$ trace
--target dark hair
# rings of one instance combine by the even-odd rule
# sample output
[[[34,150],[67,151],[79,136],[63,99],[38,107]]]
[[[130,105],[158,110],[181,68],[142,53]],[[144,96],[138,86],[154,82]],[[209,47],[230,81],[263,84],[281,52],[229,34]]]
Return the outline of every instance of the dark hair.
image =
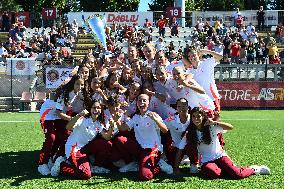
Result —
[[[187,104],[188,108],[188,112],[190,115],[191,111],[191,108],[188,104],[188,100],[185,98],[180,98],[176,101],[175,105],[175,109],[177,109],[177,103],[182,100],[185,100]],[[176,116],[178,114],[176,111]]]
[[[207,120],[207,116],[205,111],[200,107],[194,107],[191,111],[191,118],[189,126],[187,129],[187,136],[188,143],[192,144],[195,146],[197,146],[198,139],[197,136],[197,129],[192,120],[192,117],[193,113],[197,113],[195,112],[202,114],[203,117],[204,115],[204,118],[201,124],[202,124],[201,132],[202,134],[202,141],[206,144],[210,144],[212,140],[209,127],[210,127],[209,125],[205,125],[205,124]]]
[[[104,111],[104,107],[103,103],[95,99],[96,100],[92,100],[91,102],[91,106],[88,107],[87,110],[89,113],[84,117],[91,117],[91,109],[94,103],[99,103],[101,106],[101,113],[98,117],[97,120],[102,124],[106,123],[105,122]]]
[[[120,103],[119,97],[116,95],[112,96],[110,96],[106,102],[106,105],[109,106],[115,106],[115,105]]]
[[[59,86],[56,90],[55,93],[55,99],[57,99],[61,97],[62,96],[63,96],[63,100],[65,105],[67,106],[68,104],[69,98],[69,94],[73,89],[74,91],[74,85],[76,81],[81,79],[78,75],[74,75],[69,82],[64,85]]]

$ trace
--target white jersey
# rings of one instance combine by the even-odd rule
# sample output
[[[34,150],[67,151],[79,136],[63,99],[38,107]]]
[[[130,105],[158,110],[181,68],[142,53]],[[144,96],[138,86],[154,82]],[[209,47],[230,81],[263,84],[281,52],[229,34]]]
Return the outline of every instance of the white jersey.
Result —
[[[220,144],[219,139],[217,135],[219,133],[223,133],[223,128],[219,127],[221,126],[211,125],[210,128],[210,132],[211,138],[212,140],[210,144],[205,144],[202,140],[202,134],[201,132],[197,130],[197,140],[198,138],[197,147],[200,159],[200,162],[203,164],[210,161],[213,161],[223,156],[227,156],[226,152],[224,150]],[[184,149],[187,143],[186,137],[183,137],[183,138],[179,146],[179,149]]]
[[[153,96],[152,96],[150,100],[149,109],[151,111],[155,112],[159,114],[163,120],[169,117],[169,116],[173,116],[176,112],[175,110],[165,103],[161,102],[157,97]]]
[[[196,107],[200,107],[204,109],[206,111],[214,110],[215,108],[214,102],[213,102],[207,94],[201,94],[187,87],[183,86],[181,90],[179,91],[177,90],[178,86],[176,81],[172,79],[168,79],[166,83],[166,87],[173,93],[172,96],[177,100],[181,98],[183,98],[187,99],[188,103],[188,105],[192,108]],[[198,86],[198,84],[195,80],[193,83],[193,85]]]
[[[105,125],[105,129],[108,130],[110,126],[110,122],[109,124],[110,119],[114,119],[113,118],[111,114],[109,109],[106,109],[104,112]],[[130,119],[125,115],[123,110],[120,110],[120,116],[119,121],[124,122],[126,122]],[[113,136],[115,136],[119,131],[116,125],[114,125],[113,132]]]
[[[172,72],[175,67],[180,67],[184,69],[185,73],[185,74],[189,74],[190,72],[190,70],[185,68],[184,63],[181,61],[172,61],[169,65],[165,67],[166,71],[169,75],[172,75]]]
[[[182,135],[185,131],[189,125],[190,123],[190,115],[188,115],[187,121],[185,123],[181,123],[179,116],[180,115],[175,115],[171,117],[168,117],[165,121],[165,123],[170,131],[171,137],[173,142],[173,146],[179,148],[180,143],[182,140]]]
[[[217,64],[214,58],[210,58],[203,60],[200,64],[197,69],[190,69],[190,73],[193,75],[193,79],[202,87],[203,87],[206,93],[211,99],[211,100],[215,101],[216,99],[220,99],[220,95],[219,95],[217,87],[215,82],[214,75],[214,68]]]
[[[46,115],[44,120],[54,120],[59,119],[59,118],[56,113],[56,102],[54,100],[46,99],[46,100],[42,105],[40,109],[40,117],[42,117],[43,113],[49,109],[51,109],[47,115]]]
[[[71,91],[69,94],[69,101],[70,107],[66,107],[64,103],[63,96],[61,96],[58,100],[57,98],[56,109],[57,109],[62,111],[66,113],[69,109],[69,108],[72,109],[72,112],[79,113],[85,109],[83,97],[82,93],[80,92],[76,94],[76,93],[73,92],[75,91]]]
[[[166,101],[165,103],[169,105],[171,104],[175,104],[175,101],[173,99],[175,98],[171,97],[171,96],[164,84],[163,84],[159,81],[157,81],[153,83],[154,88],[156,92],[162,94],[166,97]]]
[[[127,123],[127,124],[130,129],[134,129],[136,139],[140,146],[145,149],[148,148],[153,148],[158,147],[159,151],[163,152],[163,146],[161,143],[160,129],[153,119],[152,121],[152,119],[147,115],[151,111],[147,111],[145,115],[143,116],[137,114],[132,117]],[[160,121],[162,122],[162,118]]]
[[[65,154],[67,158],[69,157],[72,150],[73,147],[75,151],[75,152],[79,150],[87,144],[97,136],[97,134],[101,133],[103,129],[103,125],[98,121],[93,122],[92,118],[86,118],[82,117],[78,119],[79,120],[75,123],[75,127],[72,132],[68,138],[66,143],[65,146]]]

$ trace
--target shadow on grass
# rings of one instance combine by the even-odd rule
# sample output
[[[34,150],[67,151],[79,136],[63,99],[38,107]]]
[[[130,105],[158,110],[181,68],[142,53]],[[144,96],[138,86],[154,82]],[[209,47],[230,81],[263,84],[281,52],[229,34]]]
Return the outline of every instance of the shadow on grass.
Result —
[[[120,173],[117,171],[110,174],[102,174],[98,175],[98,178],[93,178],[92,182],[86,183],[83,185],[91,186],[96,184],[105,183],[103,184],[111,183],[124,180],[125,179],[129,180],[127,181],[138,182],[146,182],[139,179],[139,174],[138,172]],[[187,180],[184,178],[189,177],[199,177],[199,175],[195,175],[189,174],[189,172],[188,168],[181,168],[181,172],[183,173],[178,176],[172,175],[168,175],[164,173],[160,173],[154,176],[154,179],[148,182],[157,183],[162,183],[160,182],[167,183],[171,183],[184,182]]]
[[[39,156],[39,150],[34,151],[26,151],[12,152],[0,153],[0,169],[1,167],[0,175],[0,179],[14,179],[10,184],[12,186],[20,186],[22,182],[30,180],[45,178],[50,176],[44,176],[40,175],[37,171],[37,163]],[[113,170],[111,174],[99,174],[91,179],[91,182],[85,183],[82,185],[93,185],[101,183],[107,183],[107,182],[111,183],[117,181],[121,181],[124,179],[135,182],[142,182],[139,178],[139,172],[124,173],[120,173],[116,170]],[[168,175],[164,173],[161,173],[155,176],[151,182],[155,183],[166,182],[170,183],[175,182],[184,182],[186,177],[199,177],[199,175],[193,175],[189,174],[188,168],[181,168],[182,174],[178,176],[172,175]],[[79,180],[68,176],[60,176],[56,178],[51,182],[60,182],[66,180]]]
[[[0,156],[0,167],[1,169],[0,174],[0,178],[3,179],[14,179],[14,181],[9,185],[13,186],[17,186],[21,185],[21,182],[28,180],[39,179],[43,177],[44,176],[39,175],[37,171],[37,161],[39,157],[39,151],[21,151],[19,152],[11,152],[1,153]]]

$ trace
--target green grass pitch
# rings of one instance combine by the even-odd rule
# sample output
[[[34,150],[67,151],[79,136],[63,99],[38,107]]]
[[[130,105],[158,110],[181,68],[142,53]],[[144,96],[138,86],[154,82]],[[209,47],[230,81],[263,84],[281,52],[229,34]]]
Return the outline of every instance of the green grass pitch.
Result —
[[[163,174],[157,175],[154,180],[147,182],[142,182],[138,180],[138,173],[132,173],[124,174],[117,172],[92,177],[90,180],[78,180],[62,176],[55,178],[48,176],[41,176],[37,171],[37,162],[39,157],[39,153],[44,137],[39,122],[39,114],[35,113],[0,113],[0,188],[85,188],[114,188],[118,189],[135,188],[188,188],[192,189],[197,188],[219,188],[234,189],[246,188],[250,189],[271,188],[284,188],[284,110],[259,110],[253,111],[244,110],[242,111],[223,111],[221,114],[222,120],[233,124],[234,129],[225,134],[225,149],[237,165],[265,164],[271,168],[271,175],[267,176],[254,176],[241,180],[227,180],[223,179],[213,180],[206,180],[198,176],[189,175],[187,167],[182,168],[183,175],[179,177]]]

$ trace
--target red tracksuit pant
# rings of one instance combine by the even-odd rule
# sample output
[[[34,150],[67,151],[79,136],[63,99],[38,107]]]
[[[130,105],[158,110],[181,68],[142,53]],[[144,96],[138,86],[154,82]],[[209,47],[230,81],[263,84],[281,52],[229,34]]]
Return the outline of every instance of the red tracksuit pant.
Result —
[[[46,164],[48,163],[50,157],[51,157],[57,152],[59,145],[59,144],[56,140],[56,132],[53,120],[46,120],[43,125],[42,128],[45,136],[45,140],[43,143],[40,153],[39,165]]]
[[[231,159],[229,157],[225,156],[224,156],[212,161],[208,162],[202,165],[201,169],[201,173],[206,177],[212,179],[214,179],[219,178],[223,176],[228,177],[232,179],[242,179],[250,176],[254,174],[254,170],[250,168],[240,167],[235,166]]]
[[[104,167],[110,167],[112,163],[111,162],[111,152],[112,144],[111,142],[104,139],[94,139],[86,145],[81,149],[76,152],[77,153],[72,156],[74,157],[70,156],[68,160],[69,160],[70,164],[63,162],[60,167],[60,172],[66,175],[69,175],[76,178],[85,179],[89,179],[91,176],[91,170],[89,160],[89,155],[93,155],[95,156],[95,160],[94,165]]]

